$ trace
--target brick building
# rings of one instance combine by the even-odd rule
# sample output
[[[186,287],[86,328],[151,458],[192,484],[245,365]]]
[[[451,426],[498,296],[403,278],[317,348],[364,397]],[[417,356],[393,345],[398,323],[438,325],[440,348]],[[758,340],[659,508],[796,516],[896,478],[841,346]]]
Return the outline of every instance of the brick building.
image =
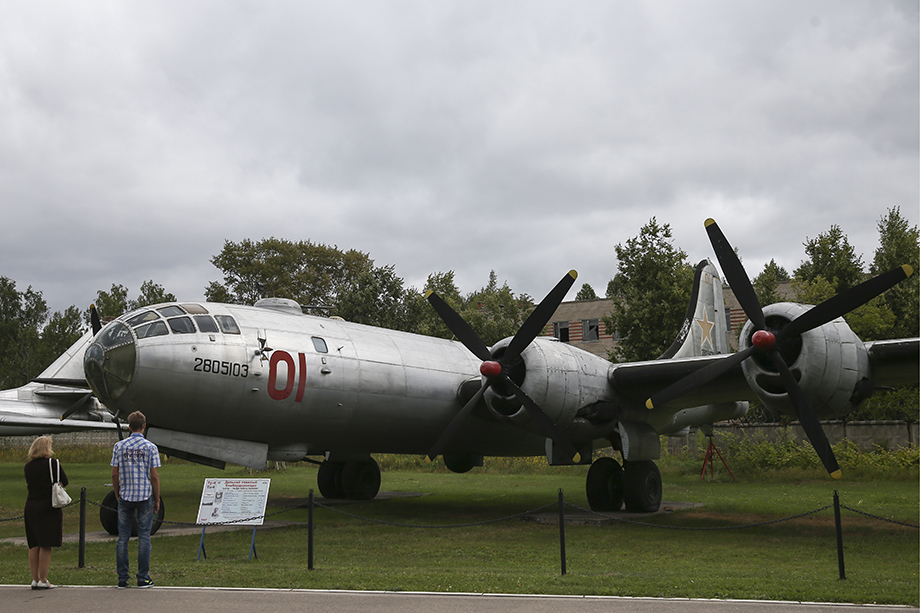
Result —
[[[616,346],[617,338],[607,333],[602,319],[612,311],[613,300],[608,299],[562,302],[543,331],[543,336],[554,337],[606,359],[610,351]],[[747,318],[729,286],[723,284],[723,293],[727,321],[724,323],[730,330],[729,338],[731,346],[737,350],[738,334]],[[789,300],[792,296],[791,283],[782,283],[776,291]]]

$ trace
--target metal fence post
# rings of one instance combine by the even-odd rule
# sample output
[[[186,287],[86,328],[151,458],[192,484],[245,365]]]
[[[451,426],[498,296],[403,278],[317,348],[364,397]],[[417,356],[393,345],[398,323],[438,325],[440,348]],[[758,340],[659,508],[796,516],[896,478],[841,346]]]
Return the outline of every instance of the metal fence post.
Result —
[[[86,531],[86,488],[82,487],[80,495],[80,510],[79,527],[78,568],[85,568],[85,553]]]
[[[842,529],[840,507],[839,496],[837,491],[835,489],[833,498],[836,532],[838,562],[839,580],[846,580],[845,571],[842,534]]]
[[[558,496],[559,531],[560,545],[561,569],[561,573],[563,576],[567,574],[566,559],[565,526],[564,511],[564,503],[563,490],[560,488]]]
[[[314,491],[310,489],[308,498],[309,502],[308,507],[308,570],[314,570]]]

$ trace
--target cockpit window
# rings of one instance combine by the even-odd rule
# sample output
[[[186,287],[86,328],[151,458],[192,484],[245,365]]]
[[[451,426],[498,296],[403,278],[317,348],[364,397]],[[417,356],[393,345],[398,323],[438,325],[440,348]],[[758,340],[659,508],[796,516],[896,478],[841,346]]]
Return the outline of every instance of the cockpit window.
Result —
[[[219,332],[217,325],[211,317],[207,315],[195,315],[194,319],[198,326],[199,330],[203,333],[214,333]]]
[[[165,321],[160,320],[139,327],[135,329],[135,333],[139,339],[157,336],[169,335]]]
[[[133,338],[129,328],[120,322],[114,322],[104,328],[96,341],[105,348],[108,349],[133,343]]]
[[[156,312],[152,311],[145,311],[128,319],[126,323],[133,327],[141,324],[147,322],[155,320],[159,318],[159,316]]]
[[[236,322],[232,316],[220,315],[214,315],[220,327],[221,331],[227,334],[241,334],[240,330]]]
[[[187,313],[195,315],[196,314],[201,315],[209,313],[204,307],[198,304],[183,304],[182,306]]]
[[[175,333],[180,334],[191,333],[195,333],[196,331],[195,327],[190,318],[186,316],[169,319],[168,321],[170,329]]]
[[[171,317],[179,315],[184,315],[185,311],[178,306],[173,305],[171,306],[162,307],[158,309],[161,314],[165,317]]]
[[[319,337],[312,337],[312,340],[315,350],[320,353],[328,353],[327,345],[324,339]]]

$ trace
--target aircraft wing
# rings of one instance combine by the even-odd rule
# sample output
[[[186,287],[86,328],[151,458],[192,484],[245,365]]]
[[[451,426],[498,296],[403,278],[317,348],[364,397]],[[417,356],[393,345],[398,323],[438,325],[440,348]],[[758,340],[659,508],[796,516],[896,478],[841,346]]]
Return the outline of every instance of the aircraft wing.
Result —
[[[890,386],[916,384],[918,375],[920,371],[920,338],[912,338],[867,342],[866,345],[872,370],[874,383],[878,386]]]
[[[33,415],[26,413],[17,413],[6,411],[0,411],[0,436],[27,436],[79,431],[117,431],[118,425],[108,421],[84,419],[67,419],[62,421],[58,417]]]
[[[701,369],[728,358],[731,354],[671,360],[658,360],[632,363],[616,364],[611,367],[608,378],[615,393],[627,399],[644,404],[646,399],[662,389]],[[670,401],[661,407],[655,407],[670,411],[702,405],[745,400],[756,400],[757,396],[747,383],[740,365],[736,365],[717,380],[706,384]]]

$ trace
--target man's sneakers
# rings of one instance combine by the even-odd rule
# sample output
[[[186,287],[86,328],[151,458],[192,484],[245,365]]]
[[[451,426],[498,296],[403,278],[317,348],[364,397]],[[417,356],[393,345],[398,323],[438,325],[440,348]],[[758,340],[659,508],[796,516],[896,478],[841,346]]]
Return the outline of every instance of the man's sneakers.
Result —
[[[137,583],[137,588],[148,588],[154,586],[154,582],[149,578],[147,579],[139,579]],[[118,589],[124,589],[128,588],[128,582],[119,580],[118,585]]]

